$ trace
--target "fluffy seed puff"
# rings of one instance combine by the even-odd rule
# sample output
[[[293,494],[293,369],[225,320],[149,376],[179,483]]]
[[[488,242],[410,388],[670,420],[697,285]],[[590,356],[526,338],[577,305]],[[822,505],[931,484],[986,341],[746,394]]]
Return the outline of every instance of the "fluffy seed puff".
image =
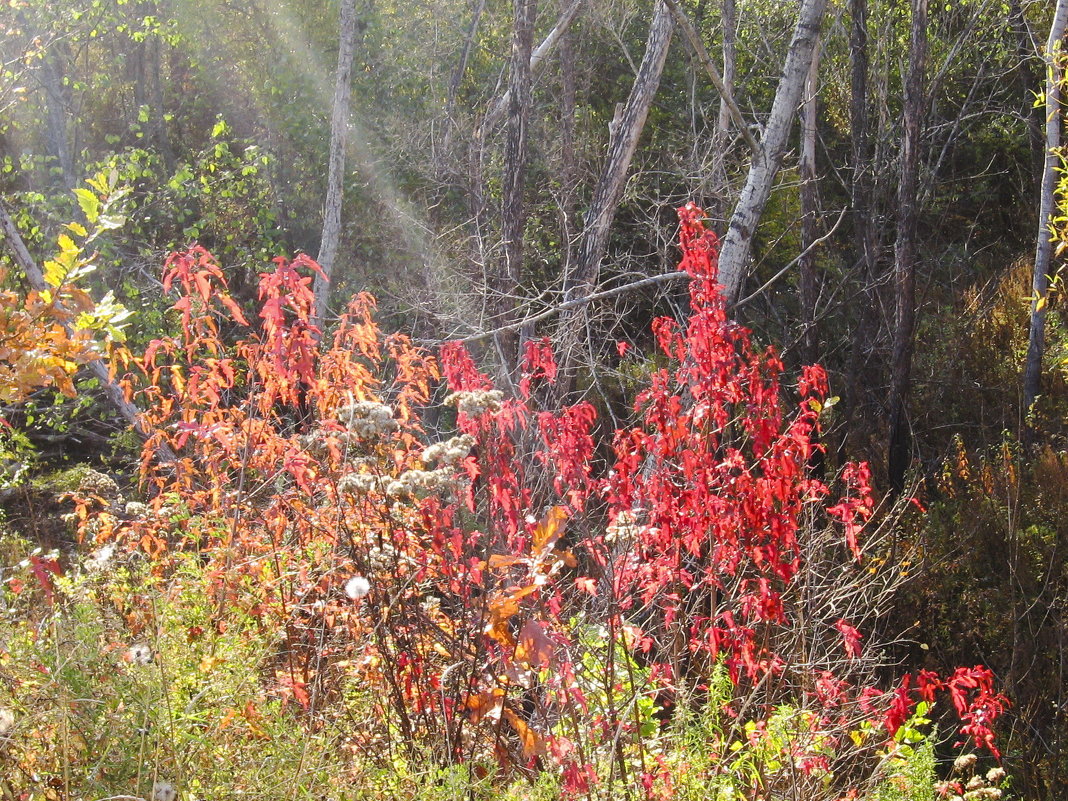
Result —
[[[357,575],[349,579],[344,586],[344,591],[347,597],[353,600],[358,600],[368,595],[371,589],[369,581],[365,577]]]

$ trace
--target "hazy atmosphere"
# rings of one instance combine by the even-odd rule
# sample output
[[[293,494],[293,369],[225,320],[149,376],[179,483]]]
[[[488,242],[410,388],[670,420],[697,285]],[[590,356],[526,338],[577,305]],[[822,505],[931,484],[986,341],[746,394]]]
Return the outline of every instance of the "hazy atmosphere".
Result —
[[[259,801],[644,799],[858,801],[1057,801],[1068,786],[1068,334],[1062,271],[1068,238],[1064,148],[1068,0],[5,0],[0,6],[0,801]]]

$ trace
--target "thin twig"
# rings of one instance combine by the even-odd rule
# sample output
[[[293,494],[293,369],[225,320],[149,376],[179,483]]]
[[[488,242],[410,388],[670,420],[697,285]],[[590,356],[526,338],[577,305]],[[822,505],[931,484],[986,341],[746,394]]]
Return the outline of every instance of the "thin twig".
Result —
[[[796,265],[806,256],[835,233],[845,216],[847,209],[843,208],[833,227],[824,235],[813,241],[807,248],[760,287],[748,296],[738,301],[731,306],[732,309],[737,309],[750,302],[760,295],[787,273],[792,268]]]

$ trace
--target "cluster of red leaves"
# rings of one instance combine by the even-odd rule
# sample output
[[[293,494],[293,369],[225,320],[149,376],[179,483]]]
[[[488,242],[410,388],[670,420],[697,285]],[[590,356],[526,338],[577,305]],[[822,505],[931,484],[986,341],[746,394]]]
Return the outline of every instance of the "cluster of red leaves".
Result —
[[[356,672],[406,739],[432,742],[445,759],[495,756],[525,768],[555,762],[573,793],[596,782],[594,748],[638,735],[638,723],[624,715],[591,715],[580,678],[576,618],[583,615],[649,664],[649,682],[669,684],[688,671],[696,682],[715,658],[723,658],[739,685],[783,669],[768,632],[792,625],[784,599],[799,570],[805,527],[835,522],[843,528],[843,553],[860,559],[859,532],[874,509],[865,465],[849,466],[836,492],[810,472],[827,378],[818,366],[803,370],[794,407],[783,405],[782,364],[773,351],[756,349],[747,330],[731,321],[715,281],[717,242],[692,204],[681,210],[682,269],[690,274],[692,314],[685,327],[663,318],[653,328],[670,366],[653,373],[636,403],[637,426],[616,432],[610,464],[596,463],[594,407],[584,402],[555,411],[536,410],[537,387],[556,381],[556,367],[549,341],[527,343],[516,398],[503,397],[461,344],[446,344],[436,359],[401,336],[382,337],[373,320],[373,298],[355,297],[327,346],[312,322],[311,259],[281,260],[261,277],[259,323],[251,325],[229,295],[221,268],[205,250],[195,249],[168,259],[164,288],[178,290],[175,336],[152,343],[125,384],[146,410],[146,427],[156,433],[145,449],[143,476],[154,497],[149,515],[94,528],[96,538],[114,537],[160,561],[174,549],[199,549],[206,561],[220,610],[238,608],[285,633],[285,646],[274,658],[278,695],[310,708],[340,673]],[[977,668],[945,680],[924,676],[919,692],[948,689],[971,737],[990,748],[989,726],[1004,706],[986,674]],[[439,378],[439,363],[455,410],[456,438],[423,429],[422,418]],[[872,714],[892,733],[912,706],[909,682],[893,694],[867,693]],[[828,715],[851,694],[847,682],[831,674],[811,677]],[[860,656],[860,632],[846,621],[827,621],[851,659]],[[181,456],[177,464],[160,465],[153,456],[161,441]]]
[[[799,531],[821,513],[841,520],[849,549],[859,559],[857,533],[873,509],[866,465],[849,465],[844,476],[845,492],[835,505],[825,505],[831,489],[808,469],[814,454],[819,410],[826,393],[826,376],[820,367],[805,367],[798,386],[799,402],[793,411],[782,408],[781,362],[773,351],[754,348],[748,330],[729,319],[723,297],[715,283],[718,246],[715,235],[700,224],[701,211],[691,204],[680,211],[683,267],[691,276],[691,315],[684,329],[665,317],[653,324],[660,347],[673,366],[656,372],[636,403],[643,425],[616,434],[616,463],[606,489],[613,521],[627,520],[635,545],[615,560],[616,590],[625,610],[634,603],[659,609],[667,626],[682,616],[691,650],[703,649],[715,656],[723,653],[735,679],[742,672],[751,680],[776,665],[776,655],[758,645],[758,627],[787,622],[781,598],[800,567]],[[857,652],[859,637],[848,623],[838,621],[849,652]]]

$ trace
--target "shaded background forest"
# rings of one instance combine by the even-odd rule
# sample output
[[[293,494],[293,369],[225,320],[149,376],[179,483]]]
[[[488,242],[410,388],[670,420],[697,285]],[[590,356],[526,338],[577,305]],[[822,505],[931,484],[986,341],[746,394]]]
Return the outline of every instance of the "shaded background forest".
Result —
[[[1027,346],[1044,138],[1045,43],[1056,4],[1034,0],[951,0],[926,8],[926,58],[916,140],[916,192],[903,199],[900,189],[907,79],[916,55],[909,36],[919,3],[854,0],[828,4],[803,100],[805,125],[793,121],[781,169],[752,239],[752,260],[732,311],[760,342],[778,347],[790,369],[817,361],[827,368],[837,404],[826,412],[827,470],[856,457],[873,463],[878,489],[888,492],[895,341],[901,334],[895,244],[904,204],[914,208],[914,346],[904,388],[908,486],[929,513],[906,518],[899,537],[921,545],[916,579],[880,625],[908,634],[898,647],[902,663],[914,668],[988,663],[1015,704],[1003,727],[1007,762],[1033,797],[1052,798],[1068,778],[1068,678],[1064,674],[1068,605],[1067,334],[1056,277],[1050,297],[1040,399],[1028,414],[1021,379]],[[679,2],[730,90],[745,127],[740,127],[665,6],[627,0],[365,2],[357,5],[341,226],[327,320],[358,290],[373,291],[389,324],[427,343],[471,337],[481,358],[507,382],[518,340],[546,335],[565,346],[569,394],[590,398],[607,422],[625,420],[638,378],[657,366],[648,325],[655,315],[685,316],[688,299],[681,281],[643,281],[675,270],[676,207],[694,200],[723,235],[749,172],[752,140],[764,136],[799,4],[758,0]],[[61,226],[79,214],[74,189],[101,172],[130,190],[119,203],[124,224],[97,240],[98,268],[85,284],[97,297],[110,289],[133,314],[126,333],[141,345],[175,323],[164,314],[159,269],[167,254],[196,240],[220,258],[239,303],[254,304],[257,275],[274,255],[320,252],[338,57],[339,8],[336,3],[202,0],[16,0],[0,9],[0,193],[32,251],[46,255]],[[9,518],[33,537],[52,537],[27,482],[73,459],[130,475],[129,436],[89,385],[76,401],[46,392],[2,413],[14,425],[0,440]],[[636,137],[633,158],[624,163],[600,253],[590,239],[618,140],[627,129]],[[672,37],[648,93],[647,119],[635,128],[628,98],[649,74],[658,25]],[[562,303],[598,293],[606,296],[547,315]],[[530,62],[526,82],[510,65]]]

